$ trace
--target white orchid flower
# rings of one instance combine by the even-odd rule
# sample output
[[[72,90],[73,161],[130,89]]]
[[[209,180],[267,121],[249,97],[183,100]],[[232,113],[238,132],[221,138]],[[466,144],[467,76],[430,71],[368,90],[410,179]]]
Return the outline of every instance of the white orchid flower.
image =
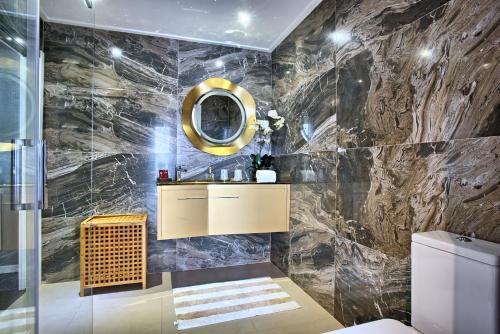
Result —
[[[285,120],[284,117],[280,117],[275,123],[274,121],[274,126],[276,129],[277,130],[281,129],[285,124]]]
[[[267,136],[273,133],[273,130],[269,127],[267,127],[263,129],[263,133],[266,137]]]
[[[272,118],[273,119],[279,119],[280,117],[277,112],[276,110],[270,110],[268,113],[268,117]]]

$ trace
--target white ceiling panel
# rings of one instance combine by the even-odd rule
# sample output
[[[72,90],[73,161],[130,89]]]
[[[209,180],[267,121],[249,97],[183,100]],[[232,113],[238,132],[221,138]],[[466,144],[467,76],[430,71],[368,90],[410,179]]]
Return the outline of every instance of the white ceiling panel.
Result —
[[[93,4],[90,10],[84,0],[41,0],[42,17],[48,21],[62,23],[112,30],[167,37],[200,42],[234,46],[265,51],[272,51],[322,0],[160,0],[87,0]]]

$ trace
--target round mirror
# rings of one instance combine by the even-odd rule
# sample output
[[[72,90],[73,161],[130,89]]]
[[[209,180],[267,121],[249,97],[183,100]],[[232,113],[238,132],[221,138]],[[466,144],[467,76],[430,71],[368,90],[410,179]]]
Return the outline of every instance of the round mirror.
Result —
[[[194,146],[205,152],[221,156],[234,154],[251,141],[255,134],[256,130],[255,102],[252,97],[246,90],[227,80],[219,78],[213,78],[205,81],[192,89],[185,98],[183,108],[183,129],[187,136]]]
[[[215,144],[227,144],[232,142],[241,135],[245,127],[245,111],[240,101],[235,96],[224,90],[219,89],[215,89],[199,98],[194,107],[192,121],[195,126],[196,132],[204,139]]]

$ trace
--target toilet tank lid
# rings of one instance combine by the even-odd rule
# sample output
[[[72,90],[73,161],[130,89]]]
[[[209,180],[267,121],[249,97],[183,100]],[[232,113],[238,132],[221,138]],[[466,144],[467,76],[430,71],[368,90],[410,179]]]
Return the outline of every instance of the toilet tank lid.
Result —
[[[472,242],[465,242],[458,239],[460,235],[443,231],[432,231],[428,232],[413,233],[412,237],[412,242],[425,245],[431,247],[477,261],[494,266],[500,266],[500,244],[495,243],[473,238],[469,238]]]

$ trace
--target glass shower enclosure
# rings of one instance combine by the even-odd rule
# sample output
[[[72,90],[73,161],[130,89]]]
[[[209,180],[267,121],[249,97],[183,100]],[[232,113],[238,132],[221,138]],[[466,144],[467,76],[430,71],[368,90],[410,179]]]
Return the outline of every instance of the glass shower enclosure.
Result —
[[[0,333],[36,333],[38,325],[37,315],[39,276],[39,232],[40,210],[43,206],[43,176],[44,146],[41,140],[39,102],[39,5],[37,0],[1,0],[0,5]]]

